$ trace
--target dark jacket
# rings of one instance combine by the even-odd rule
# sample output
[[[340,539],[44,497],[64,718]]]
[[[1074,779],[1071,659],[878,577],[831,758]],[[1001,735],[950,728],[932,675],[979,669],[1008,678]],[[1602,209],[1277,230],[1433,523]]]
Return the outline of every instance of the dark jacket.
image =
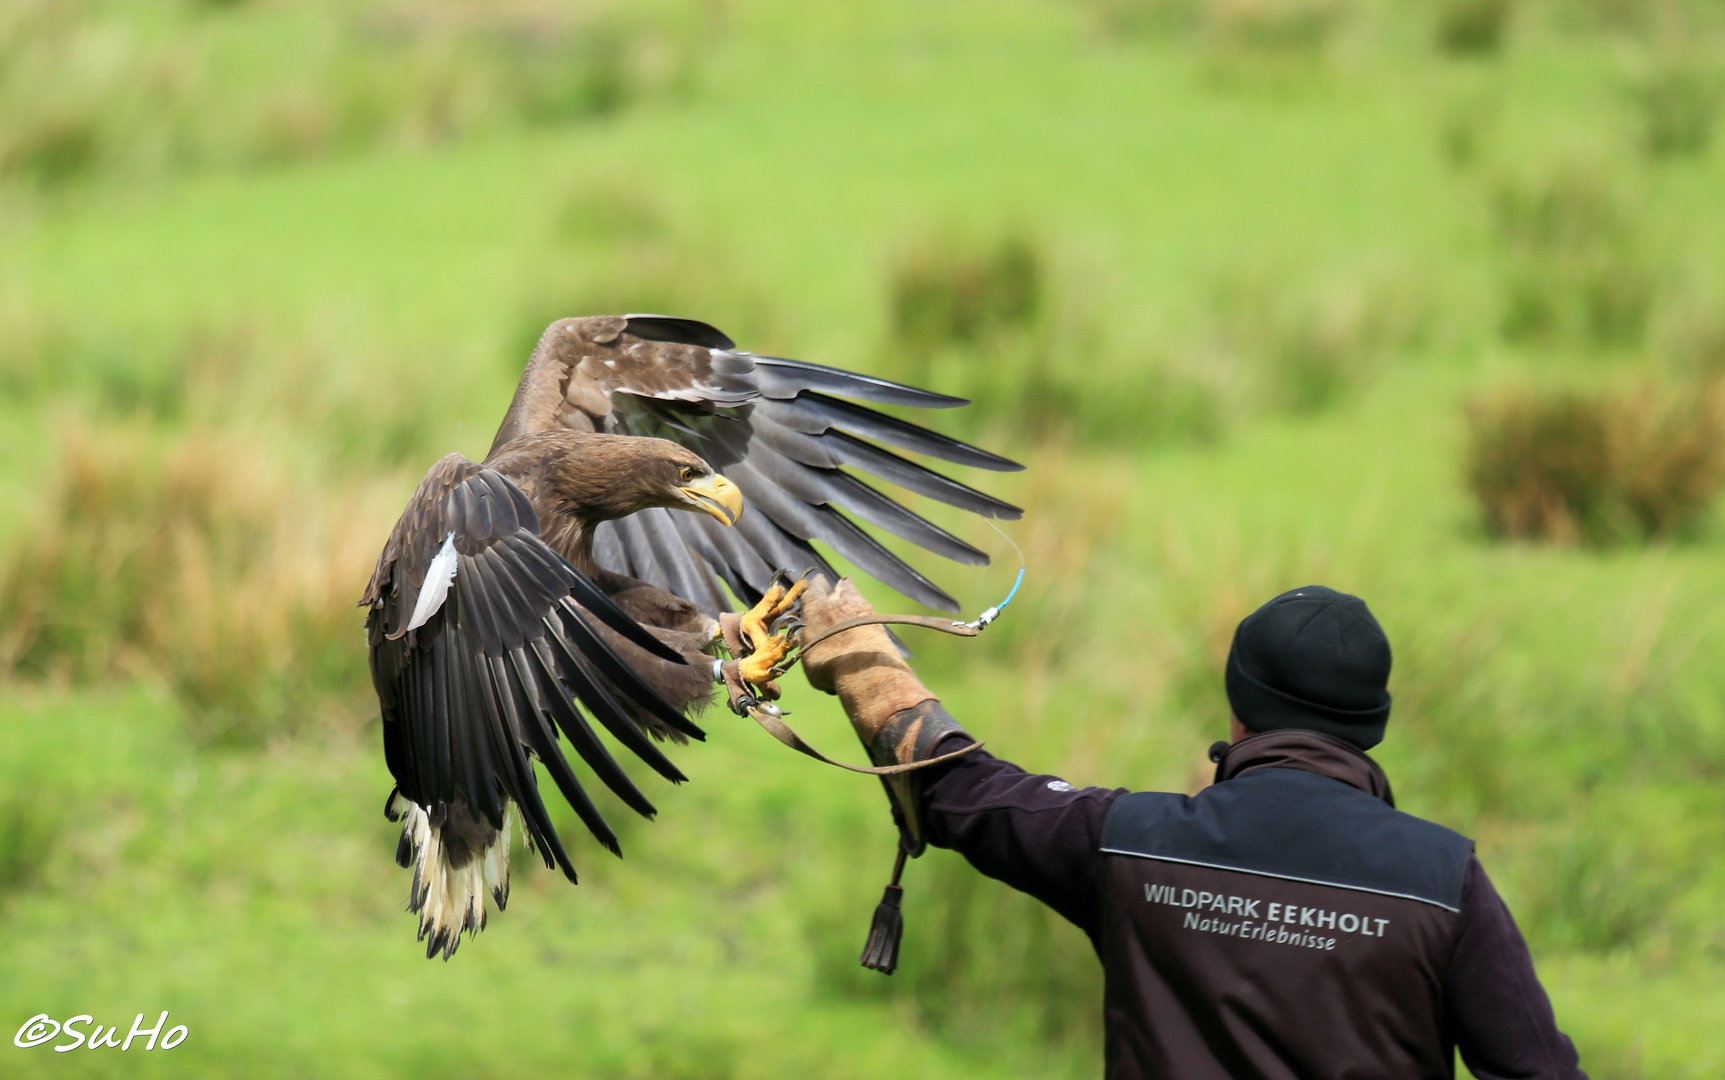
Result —
[[[1558,1030],[1523,940],[1464,837],[1393,809],[1387,780],[1372,760],[1346,743],[1310,732],[1284,731],[1257,735],[1231,747],[1218,767],[1218,782],[1195,797],[1076,787],[976,752],[923,773],[923,804],[931,843],[961,851],[982,872],[1038,897],[1087,932],[1104,966],[1107,1076],[1183,1080],[1318,1077],[1439,1078],[1453,1076],[1454,1049],[1481,1080],[1584,1080],[1572,1044]],[[961,733],[935,749],[945,752],[963,745]]]

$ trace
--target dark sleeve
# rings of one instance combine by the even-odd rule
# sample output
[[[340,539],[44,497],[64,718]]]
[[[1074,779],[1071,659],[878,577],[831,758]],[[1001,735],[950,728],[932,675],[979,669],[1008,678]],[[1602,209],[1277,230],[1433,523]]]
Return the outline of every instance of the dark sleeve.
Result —
[[[1094,938],[1097,927],[1095,876],[1100,863],[1100,843],[1108,809],[1124,789],[1076,788],[1057,777],[1033,774],[979,750],[946,765],[931,767],[923,778],[922,799],[930,843],[961,852],[977,870],[1043,901]],[[960,749],[971,740],[961,732],[946,736],[934,751],[942,753]]]
[[[1475,856],[1469,863],[1464,881],[1458,935],[1445,983],[1446,1012],[1452,1035],[1467,1067],[1480,1080],[1586,1080],[1571,1041],[1557,1029],[1551,1004],[1534,971],[1529,950],[1512,917]]]

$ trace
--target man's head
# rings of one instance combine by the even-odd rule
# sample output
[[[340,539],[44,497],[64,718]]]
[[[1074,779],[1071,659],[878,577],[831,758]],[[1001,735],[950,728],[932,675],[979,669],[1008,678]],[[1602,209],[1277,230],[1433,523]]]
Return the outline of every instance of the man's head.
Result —
[[[1367,750],[1382,740],[1391,702],[1386,686],[1391,667],[1391,651],[1384,633],[1362,599],[1320,586],[1306,586],[1275,597],[1241,622],[1235,634],[1226,667],[1226,688],[1236,721],[1252,733],[1292,727],[1310,729],[1341,738]]]

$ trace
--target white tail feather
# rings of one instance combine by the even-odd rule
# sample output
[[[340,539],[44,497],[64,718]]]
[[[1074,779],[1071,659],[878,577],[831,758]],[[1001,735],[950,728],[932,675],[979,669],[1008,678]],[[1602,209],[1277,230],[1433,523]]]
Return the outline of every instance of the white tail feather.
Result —
[[[508,903],[508,851],[513,823],[513,805],[506,805],[503,828],[483,851],[459,868],[450,865],[441,827],[432,825],[426,810],[402,797],[404,841],[411,845],[413,874],[408,910],[419,914],[419,940],[427,941],[427,959],[442,951],[445,961],[457,950],[463,930],[472,935],[485,928],[488,918],[485,897],[488,890],[501,910]]]
[[[513,805],[505,809],[504,824],[499,841],[486,851],[483,861],[485,882],[500,911],[506,908],[509,892],[509,841],[512,829]]]

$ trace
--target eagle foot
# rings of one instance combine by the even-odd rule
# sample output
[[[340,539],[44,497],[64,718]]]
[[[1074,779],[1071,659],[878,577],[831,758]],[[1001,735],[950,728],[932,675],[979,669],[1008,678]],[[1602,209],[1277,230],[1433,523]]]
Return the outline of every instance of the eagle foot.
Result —
[[[787,573],[779,572],[760,601],[740,618],[740,630],[744,641],[752,651],[741,659],[739,673],[744,681],[768,691],[769,699],[778,697],[771,680],[783,670],[780,665],[796,646],[795,632],[801,625],[801,598],[809,585],[806,580],[792,580]]]

